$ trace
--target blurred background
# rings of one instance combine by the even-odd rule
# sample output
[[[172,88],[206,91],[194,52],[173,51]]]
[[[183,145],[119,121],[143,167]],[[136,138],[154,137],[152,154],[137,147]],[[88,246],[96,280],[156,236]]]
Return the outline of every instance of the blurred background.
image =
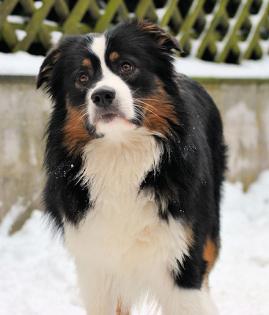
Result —
[[[269,240],[269,27],[269,0],[106,0],[46,0],[42,1],[24,0],[0,0],[0,146],[1,150],[0,169],[0,295],[1,315],[14,314],[22,315],[45,314],[85,314],[78,297],[74,269],[72,263],[62,247],[61,242],[51,238],[50,233],[43,223],[41,196],[43,181],[42,167],[44,143],[43,136],[51,105],[48,99],[40,92],[35,90],[35,78],[46,52],[66,34],[82,34],[92,32],[102,32],[123,20],[135,17],[155,22],[174,35],[184,52],[175,58],[176,70],[199,81],[208,91],[215,101],[222,115],[226,141],[229,146],[227,180],[223,188],[222,219],[223,248],[220,261],[212,276],[212,290],[221,314],[269,315],[269,305],[265,292],[269,290],[269,251],[266,247]],[[150,314],[142,310],[142,314]]]

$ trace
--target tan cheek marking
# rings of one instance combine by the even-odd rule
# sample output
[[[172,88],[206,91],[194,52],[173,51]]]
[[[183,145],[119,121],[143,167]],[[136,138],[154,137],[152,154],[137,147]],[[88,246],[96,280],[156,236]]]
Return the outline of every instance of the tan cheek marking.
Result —
[[[89,141],[93,138],[89,134],[85,126],[85,121],[83,115],[84,113],[80,110],[69,105],[68,106],[68,111],[66,120],[65,125],[63,129],[64,137],[64,143],[70,152],[75,152],[80,151],[83,146]]]
[[[218,256],[218,252],[219,250],[217,244],[214,242],[209,238],[208,238],[205,244],[203,252],[203,258],[207,263],[207,274],[210,272],[213,267]]]
[[[115,52],[111,52],[109,56],[109,60],[112,62],[116,61],[120,56],[118,52],[114,51]]]
[[[82,65],[86,67],[91,67],[92,65],[91,60],[87,58],[86,58],[82,61]]]
[[[170,130],[169,120],[178,125],[179,124],[177,116],[173,106],[169,100],[168,96],[164,90],[160,85],[155,93],[144,99],[138,100],[138,105],[144,109],[144,116],[145,114],[144,125],[145,127],[151,130],[156,131],[164,135],[170,134],[171,128]]]

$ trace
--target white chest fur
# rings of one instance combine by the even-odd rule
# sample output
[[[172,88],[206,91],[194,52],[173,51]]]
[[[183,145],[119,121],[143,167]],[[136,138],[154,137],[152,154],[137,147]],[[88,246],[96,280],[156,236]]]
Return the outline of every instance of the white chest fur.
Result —
[[[112,281],[116,282],[121,297],[130,289],[126,287],[132,286],[133,295],[137,295],[141,287],[149,288],[149,283],[162,287],[162,280],[157,283],[155,275],[167,274],[175,263],[177,258],[181,262],[183,254],[187,254],[188,236],[182,223],[171,220],[169,224],[159,218],[157,206],[151,196],[139,191],[139,187],[146,174],[151,170],[157,169],[161,154],[161,150],[153,138],[142,127],[141,130],[132,131],[122,142],[113,142],[109,139],[104,138],[96,140],[85,148],[85,167],[82,175],[85,183],[90,185],[91,199],[94,203],[94,207],[90,209],[86,217],[77,228],[66,224],[65,229],[66,244],[74,258],[78,267],[79,277],[84,281],[93,281],[93,274],[100,272],[111,276]],[[125,299],[130,300],[130,293]]]

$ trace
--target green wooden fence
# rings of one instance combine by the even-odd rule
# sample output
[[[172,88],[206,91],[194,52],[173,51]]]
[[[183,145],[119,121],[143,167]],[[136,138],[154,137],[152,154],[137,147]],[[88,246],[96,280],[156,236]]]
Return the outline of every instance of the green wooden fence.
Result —
[[[129,18],[147,19],[157,23],[174,35],[185,52],[185,56],[191,55],[205,60],[217,62],[238,63],[243,59],[259,59],[269,54],[269,0],[146,0],[131,0],[127,1],[119,0],[45,0],[41,1],[25,0],[0,0],[0,51],[5,52],[27,51],[33,54],[43,54],[64,34],[76,34],[92,32],[101,32],[112,25]]]

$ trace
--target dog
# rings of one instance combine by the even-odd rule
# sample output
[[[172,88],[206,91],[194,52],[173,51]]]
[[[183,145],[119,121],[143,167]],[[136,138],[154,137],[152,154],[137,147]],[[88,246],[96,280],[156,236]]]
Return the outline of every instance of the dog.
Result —
[[[164,315],[216,315],[217,311],[209,293],[208,276],[218,256],[220,245],[219,206],[226,162],[226,149],[220,115],[213,101],[201,85],[186,76],[176,73],[174,66],[174,52],[180,49],[175,39],[155,24],[144,21],[133,21],[122,23],[103,34],[92,34],[65,37],[46,57],[41,67],[37,80],[37,88],[42,86],[52,99],[53,107],[47,130],[45,161],[47,179],[43,195],[46,210],[54,224],[63,234],[65,244],[75,261],[81,295],[89,315],[129,314],[130,309],[143,295],[148,294],[158,302]]]

